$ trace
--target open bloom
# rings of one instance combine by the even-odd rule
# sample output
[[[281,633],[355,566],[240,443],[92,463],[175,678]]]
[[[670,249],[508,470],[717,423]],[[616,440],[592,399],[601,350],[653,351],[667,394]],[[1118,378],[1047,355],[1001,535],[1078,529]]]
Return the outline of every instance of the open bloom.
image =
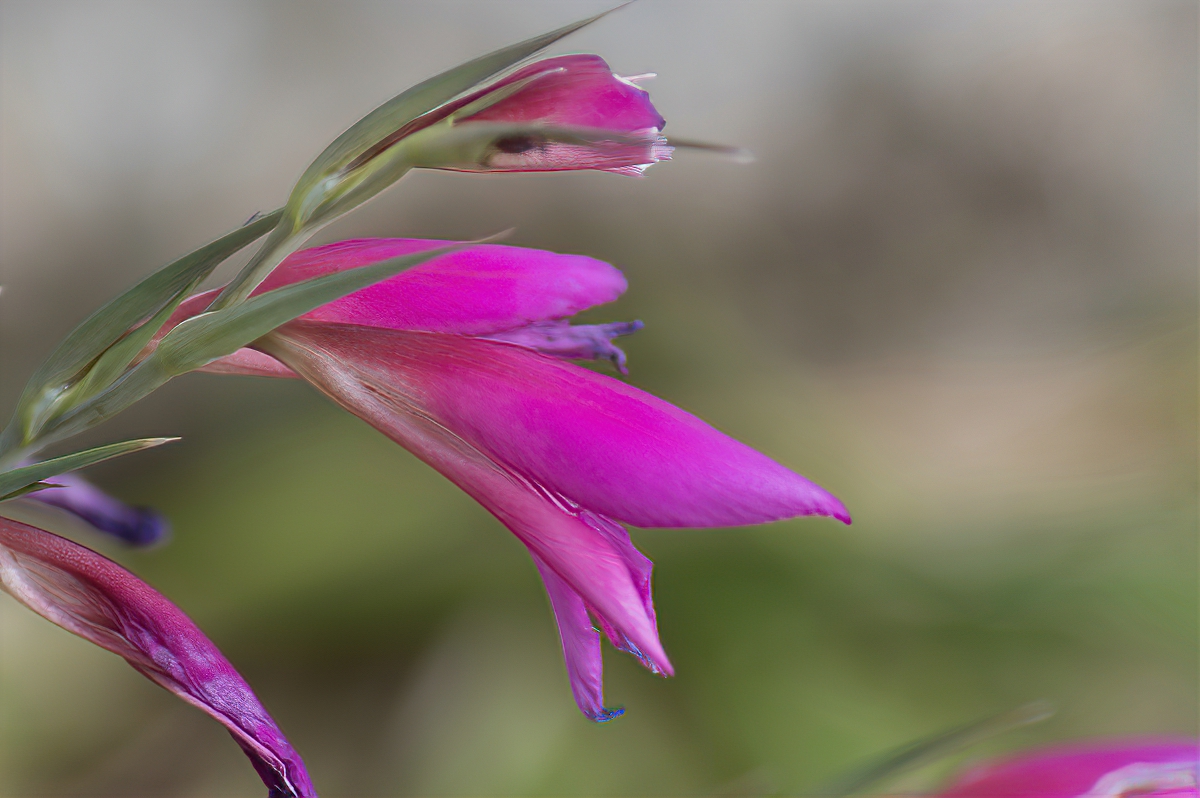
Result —
[[[176,606],[125,569],[93,551],[41,529],[0,517],[0,586],[27,607],[66,630],[119,655],[143,675],[221,722],[248,756],[273,798],[316,796],[301,759],[241,676],[199,628]]]
[[[446,154],[426,157],[419,165],[462,171],[548,171],[594,169],[637,175],[656,162],[669,159],[672,149],[660,134],[666,122],[650,102],[649,94],[631,78],[618,77],[599,55],[575,54],[538,60],[491,84],[426,113],[394,132],[361,157],[365,161],[397,142],[448,120],[450,133],[439,129],[432,142],[471,138],[489,128],[497,133],[484,150],[469,149],[470,157],[449,154],[460,151],[432,146],[429,151]]]
[[[1001,798],[1005,796],[1021,796],[1028,798],[1196,798],[1198,794],[1200,748],[1196,739],[1160,739],[1138,739],[1089,741],[1023,753],[971,769],[940,794],[940,798]]]
[[[211,365],[210,370],[282,376],[296,374],[433,466],[493,513],[529,550],[546,585],[558,623],[572,689],[581,710],[591,719],[606,720],[618,713],[603,705],[599,631],[659,674],[673,671],[659,640],[650,588],[651,562],[635,549],[623,524],[648,527],[721,527],[814,514],[850,520],[843,505],[825,490],[680,409],[613,378],[563,361],[560,357],[605,357],[621,363],[609,338],[631,328],[623,326],[572,327],[562,320],[583,309],[615,299],[627,286],[622,274],[610,265],[590,258],[493,245],[451,253],[325,306],[259,340],[256,352],[244,350]],[[297,252],[274,271],[261,290],[443,244],[433,241],[364,239]],[[203,294],[180,308],[176,321],[205,307]]]

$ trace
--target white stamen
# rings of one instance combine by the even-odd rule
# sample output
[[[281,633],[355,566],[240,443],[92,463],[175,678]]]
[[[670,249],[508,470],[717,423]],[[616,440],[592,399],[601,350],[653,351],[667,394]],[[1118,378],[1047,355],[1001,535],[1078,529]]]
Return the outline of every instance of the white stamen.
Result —
[[[1197,782],[1195,762],[1158,762],[1154,763],[1136,762],[1107,774],[1099,779],[1092,789],[1080,798],[1121,798],[1131,793],[1178,789],[1194,789]]]
[[[657,73],[649,72],[636,75],[628,76],[622,76],[614,73],[614,77],[620,81],[635,88],[645,91],[637,82],[648,80],[657,77]]]

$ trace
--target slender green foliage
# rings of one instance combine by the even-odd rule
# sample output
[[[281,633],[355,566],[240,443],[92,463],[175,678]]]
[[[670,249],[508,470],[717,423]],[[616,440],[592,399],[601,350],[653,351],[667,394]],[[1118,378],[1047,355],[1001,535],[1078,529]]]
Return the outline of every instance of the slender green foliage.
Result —
[[[0,501],[11,499],[27,493],[48,478],[130,453],[158,446],[179,439],[167,437],[139,439],[105,445],[31,464],[0,473]]]

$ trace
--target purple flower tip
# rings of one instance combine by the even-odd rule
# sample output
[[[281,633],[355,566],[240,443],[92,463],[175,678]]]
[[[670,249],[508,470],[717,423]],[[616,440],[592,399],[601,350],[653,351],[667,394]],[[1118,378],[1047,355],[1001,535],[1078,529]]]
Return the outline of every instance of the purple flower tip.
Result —
[[[57,486],[29,494],[27,498],[61,509],[77,517],[95,529],[118,539],[130,546],[145,547],[165,540],[170,534],[170,524],[162,514],[152,508],[130,506],[109,495],[77,474],[63,474],[47,480]]]
[[[92,523],[98,528],[115,536],[131,546],[144,547],[163,541],[170,535],[170,525],[166,517],[153,508],[139,506],[131,508],[132,512],[130,517],[131,523],[123,527],[114,526],[107,528],[102,527],[98,524]]]
[[[520,328],[485,336],[490,339],[520,345],[550,355],[566,359],[610,360],[621,374],[627,374],[625,353],[612,343],[612,339],[633,333],[643,328],[644,324],[639,320],[592,325],[573,325],[565,320],[535,322]]]
[[[588,718],[598,723],[604,723],[612,720],[624,714],[624,708],[616,708],[614,709],[605,709],[599,712],[588,713]]]

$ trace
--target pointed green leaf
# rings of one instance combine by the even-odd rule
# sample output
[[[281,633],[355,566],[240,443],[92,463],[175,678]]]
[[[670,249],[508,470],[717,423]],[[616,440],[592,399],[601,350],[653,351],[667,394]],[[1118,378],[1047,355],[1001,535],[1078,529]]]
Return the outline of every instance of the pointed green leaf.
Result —
[[[71,378],[134,325],[152,315],[191,284],[206,277],[220,262],[275,227],[282,215],[282,208],[258,218],[160,269],[95,312],[70,333],[39,369],[34,378],[44,381],[65,380]]]
[[[1053,716],[1054,710],[1046,702],[1038,701],[979,721],[964,725],[916,742],[908,744],[885,754],[876,760],[845,775],[822,789],[815,790],[812,794],[831,796],[849,796],[871,787],[881,781],[933,762],[982,741],[1019,727],[1039,722]]]
[[[355,176],[404,137],[401,130],[411,122],[458,97],[568,35],[612,12],[615,8],[555,30],[500,49],[457,66],[408,89],[370,112],[335,139],[308,167],[294,186],[286,206],[286,217],[254,257],[215,300],[211,309],[219,310],[244,301],[276,266],[318,228],[382,191],[405,174],[409,168],[371,169],[373,180]],[[339,201],[335,209],[330,202],[345,195],[355,187],[353,201]],[[392,167],[401,166],[404,159],[392,159]],[[349,177],[353,185],[343,185]]]
[[[0,502],[17,498],[46,489],[63,487],[62,485],[48,482],[38,482],[8,493],[0,497]]]
[[[204,313],[185,321],[161,339],[155,351],[109,387],[48,424],[41,437],[46,442],[58,440],[90,428],[117,414],[176,376],[196,369],[253,342],[277,327],[322,305],[443,254],[498,239],[493,238],[467,242],[395,258],[370,265],[314,278],[267,292],[228,308]]]
[[[31,378],[18,404],[14,419],[4,433],[4,451],[30,441],[41,424],[54,410],[63,391],[82,376],[83,371],[138,324],[158,314],[167,306],[180,301],[224,259],[275,227],[282,215],[282,210],[275,210],[165,266],[92,314],[68,335]],[[145,330],[141,337],[148,337],[156,330]]]
[[[109,385],[121,375],[167,321],[178,306],[196,287],[195,282],[163,307],[155,316],[126,335],[102,354],[80,382],[69,391],[71,400],[76,403],[93,395]]]
[[[12,498],[27,492],[29,488],[51,477],[88,466],[126,454],[154,447],[177,440],[179,438],[146,438],[105,445],[39,462],[0,473],[0,501]]]

